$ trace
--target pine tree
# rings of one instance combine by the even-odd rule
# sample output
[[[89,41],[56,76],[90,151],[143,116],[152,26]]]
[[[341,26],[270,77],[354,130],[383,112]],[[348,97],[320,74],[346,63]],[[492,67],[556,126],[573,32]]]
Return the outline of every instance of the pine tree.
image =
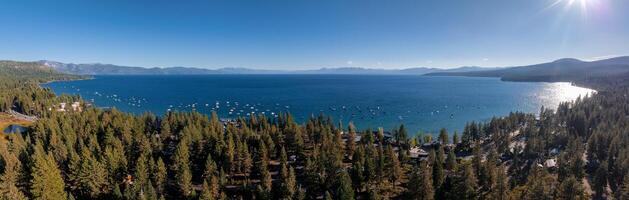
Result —
[[[410,180],[407,185],[408,189],[408,196],[410,199],[423,200],[434,200],[434,193],[432,175],[432,170],[425,162],[421,162],[417,168],[417,166],[413,169]]]
[[[510,199],[508,177],[503,167],[498,167],[494,172],[496,177],[496,181],[493,182],[489,196],[490,199],[497,200],[508,200]]]
[[[414,166],[410,174],[410,176],[409,180],[407,184],[407,195],[409,199],[419,199],[419,197],[423,188],[422,185],[422,178],[423,172],[418,166]]]
[[[20,175],[19,171],[22,166],[20,160],[12,153],[7,152],[2,154],[2,159],[4,167],[4,173],[0,177],[0,199],[23,200],[27,199],[25,195],[17,186],[18,180]]]
[[[113,194],[113,199],[116,200],[122,200],[124,198],[120,188],[118,184],[115,184],[114,187],[113,192],[112,196]]]
[[[428,134],[424,135],[423,139],[424,143],[432,143],[433,141],[432,135],[431,134]]]
[[[432,181],[431,175],[430,171],[431,171],[429,166],[427,165],[426,164],[422,170],[422,185],[423,189],[422,194],[422,199],[426,200],[430,200],[434,199],[434,188],[431,184],[435,181]]]
[[[439,139],[442,145],[448,144],[449,142],[447,130],[444,128],[442,128],[441,130],[440,128]]]
[[[336,198],[334,199],[343,200],[354,200],[354,191],[352,186],[350,177],[347,172],[343,170],[340,174],[338,182],[337,181]]]
[[[103,157],[102,155],[101,160],[109,175],[108,180],[111,183],[119,183],[123,176],[127,174],[127,167],[128,163],[127,158],[125,155],[125,150],[121,141],[117,138],[112,138],[110,146],[105,147],[105,151]],[[81,162],[77,154],[77,157],[71,156],[70,163],[71,164],[67,167],[78,166]],[[72,179],[69,179],[70,185],[72,190]],[[70,175],[75,170],[69,169]],[[76,154],[75,152],[70,154]],[[74,152],[73,150],[69,152]],[[75,164],[71,163],[75,162]]]
[[[189,166],[190,165],[189,160],[189,151],[188,142],[185,136],[184,136],[177,147],[175,151],[174,158],[174,169],[176,173],[176,182],[179,189],[181,193],[185,196],[190,196],[192,191],[192,182],[191,184],[192,175]]]
[[[565,179],[561,183],[558,188],[558,191],[554,194],[556,194],[556,199],[561,200],[584,200],[589,199],[587,195],[585,194],[584,189],[580,181],[579,181],[573,176],[571,176]]]
[[[433,169],[432,173],[432,177],[434,185],[434,188],[439,188],[442,183],[443,183],[445,178],[445,174],[443,165],[445,158],[443,147],[439,147],[439,148],[436,154],[435,160],[432,167]]]
[[[108,183],[107,179],[108,175],[107,171],[103,165],[87,150],[83,150],[82,153],[83,161],[80,166],[79,175],[78,179],[79,179],[81,193],[85,196],[87,196],[91,198],[95,198],[108,191]]]
[[[377,133],[377,135],[378,143],[383,144],[385,143],[384,138],[384,129],[381,127],[379,127]]]
[[[396,142],[400,149],[407,149],[407,140],[408,134],[406,129],[404,125],[402,123],[396,133]]]
[[[1,183],[0,181],[0,189],[2,193],[0,197],[0,199],[15,200],[27,200],[27,198],[21,190],[20,192],[20,189],[14,185],[10,185],[12,184],[7,182],[2,181]]]
[[[33,164],[31,169],[32,173],[31,187],[30,191],[32,195],[33,199],[50,200],[48,199],[60,200],[64,200],[68,197],[64,189],[64,182],[59,169],[56,164],[54,157],[50,154],[46,155],[43,149],[39,143],[38,143],[32,156]]]
[[[356,131],[354,126],[353,123],[350,122],[348,126],[348,129],[346,145],[347,153],[349,158],[353,158],[353,155],[356,149],[355,139],[356,137]]]
[[[608,166],[607,161],[603,161],[599,166],[595,173],[593,187],[597,197],[603,197],[604,193],[605,193],[605,189],[607,186],[608,182],[607,178],[608,174]]]
[[[214,197],[212,192],[207,182],[208,181],[204,181],[202,187],[202,191],[199,200],[214,200]]]
[[[136,162],[134,177],[134,184],[140,185],[141,187],[145,185],[149,181],[148,179],[149,173],[149,169],[148,169],[146,156],[142,155],[140,155],[140,156]]]
[[[396,155],[390,145],[387,148],[387,156],[389,159],[389,169],[390,173],[389,180],[393,183],[394,187],[395,187],[397,183],[402,177],[403,173],[401,165],[397,155]]]
[[[268,170],[265,169],[261,172],[260,177],[260,194],[264,196],[266,196],[266,198],[270,198],[270,196],[272,188],[272,179],[271,175]]]
[[[235,167],[234,159],[235,157],[235,144],[233,137],[234,134],[229,131],[227,131],[226,144],[228,144],[224,146],[223,154],[222,157],[224,158],[222,162],[223,164],[223,169],[228,173],[233,171]]]
[[[245,146],[244,148],[243,146],[242,161],[242,172],[247,176],[251,173],[251,169],[253,166],[253,160],[250,153],[249,152],[248,148]]]
[[[357,150],[354,154],[352,161],[353,161],[350,171],[351,177],[355,188],[358,188],[358,191],[361,191],[363,187],[363,182],[365,178],[363,174],[364,172],[363,164],[364,162],[364,155],[362,149],[363,148],[357,148]]]
[[[279,187],[273,187],[279,189],[279,191],[275,192],[278,198],[281,199],[288,199],[292,197],[295,193],[296,187],[296,183],[294,171],[292,167],[288,168],[287,165],[286,161],[280,161],[280,168],[279,175],[280,179],[278,183]],[[283,150],[284,154],[286,153]]]
[[[469,200],[476,199],[477,190],[478,186],[476,177],[473,169],[471,165],[467,164],[461,168],[458,173],[460,177],[460,180],[455,183],[455,190],[457,194],[457,198],[465,200]]]
[[[212,176],[217,174],[217,165],[213,159],[210,152],[206,157],[205,165],[204,169],[203,176],[207,179]]]
[[[260,181],[257,190],[257,196],[261,199],[271,199],[272,180],[271,175],[268,170],[268,164],[269,160],[267,156],[268,154],[266,146],[264,142],[261,142],[257,153],[256,160],[256,173]]]
[[[378,147],[378,152],[376,158],[376,175],[378,179],[377,180],[381,182],[384,178],[388,178],[387,177],[390,172],[386,170],[387,165],[386,158],[384,154],[384,150],[381,145]]]
[[[457,167],[457,163],[456,156],[454,152],[455,151],[451,149],[448,153],[446,161],[445,166],[446,169],[452,171],[456,171]]]
[[[280,153],[279,157],[280,159],[280,163],[281,165],[285,165],[285,167],[288,163],[288,157],[284,147],[282,146],[280,149]]]
[[[293,168],[294,167],[289,167],[289,172],[288,177],[287,177],[285,182],[284,183],[284,187],[286,188],[287,194],[291,197],[295,196],[298,191],[296,190],[300,189],[297,187],[297,183],[295,171]]]
[[[376,176],[376,165],[373,156],[373,154],[365,154],[366,158],[365,159],[364,166],[364,170],[363,174],[365,181],[365,182],[369,183],[369,182],[374,180]]]
[[[539,167],[533,167],[529,173],[528,179],[525,186],[526,190],[526,194],[524,196],[525,199],[553,199],[553,192],[552,188],[553,188],[554,181],[543,168]]]
[[[154,169],[154,181],[156,186],[156,190],[158,194],[160,194],[164,191],[166,183],[168,177],[167,173],[167,169],[161,157],[159,157],[157,161],[157,165]]]
[[[145,184],[144,189],[145,187],[144,193],[145,199],[150,200],[157,200],[158,196],[156,191],[151,181],[150,180]]]
[[[81,159],[78,154],[73,151],[71,151],[68,161],[67,167],[68,169],[67,177],[67,182],[68,188],[72,191],[79,192],[81,191],[78,191],[81,186],[81,178],[80,180],[82,163]]]
[[[455,131],[452,138],[452,142],[454,145],[458,145],[460,141],[459,142],[459,137],[457,132]]]
[[[472,168],[473,166],[474,173],[476,176],[480,175],[480,173],[482,166],[482,157],[483,157],[480,147],[481,149],[480,144],[479,142],[475,142],[473,149]]]
[[[297,189],[297,191],[294,198],[292,199],[299,200],[305,200],[306,198],[306,194],[305,190],[301,188],[301,187],[300,185]]]

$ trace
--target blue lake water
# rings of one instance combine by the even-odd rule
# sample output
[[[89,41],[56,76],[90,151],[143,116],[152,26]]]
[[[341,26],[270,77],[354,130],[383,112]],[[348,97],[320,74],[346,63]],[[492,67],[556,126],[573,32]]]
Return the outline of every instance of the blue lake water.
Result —
[[[13,124],[12,124],[8,126],[2,131],[6,134],[18,133],[22,133],[26,131],[27,129],[28,128],[19,125]]]
[[[171,110],[188,111],[194,110],[204,113],[218,112],[220,118],[246,117],[252,113],[272,116],[282,112],[291,112],[297,121],[302,122],[312,115],[323,113],[332,116],[335,121],[340,121],[345,125],[351,121],[360,129],[383,127],[388,130],[402,123],[412,132],[422,131],[433,133],[443,127],[450,131],[462,129],[466,122],[487,120],[494,116],[503,116],[512,111],[520,111],[538,113],[542,106],[554,108],[562,101],[570,101],[593,90],[571,86],[569,83],[539,83],[503,82],[496,78],[403,76],[339,75],[192,75],[184,76],[166,75],[164,76],[96,76],[90,80],[48,83],[43,87],[50,87],[55,93],[77,94],[100,107],[115,107],[121,110],[138,114],[148,111],[161,115]]]

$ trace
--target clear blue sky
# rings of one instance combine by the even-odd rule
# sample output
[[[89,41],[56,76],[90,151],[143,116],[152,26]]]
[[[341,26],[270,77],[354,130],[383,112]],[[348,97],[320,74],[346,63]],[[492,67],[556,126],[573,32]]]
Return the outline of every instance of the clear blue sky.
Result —
[[[275,1],[160,1],[35,1],[21,0],[0,2],[0,59],[19,60],[35,60],[46,59],[64,62],[83,63],[97,62],[149,67],[187,66],[213,68],[226,67],[243,67],[273,69],[307,69],[325,67],[343,67],[402,68],[424,66],[446,68],[467,65],[492,66],[508,66],[538,63],[565,57],[585,59],[629,54],[629,0],[421,0],[399,1],[339,0],[335,1],[317,0],[299,1],[295,0]]]

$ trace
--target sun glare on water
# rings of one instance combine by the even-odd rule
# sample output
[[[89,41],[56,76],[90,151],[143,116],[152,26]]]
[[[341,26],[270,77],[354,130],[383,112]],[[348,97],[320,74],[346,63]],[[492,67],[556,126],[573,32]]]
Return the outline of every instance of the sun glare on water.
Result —
[[[542,104],[547,106],[547,108],[551,108],[555,109],[561,102],[573,101],[580,97],[582,98],[586,96],[594,94],[596,91],[591,89],[579,87],[575,86],[570,83],[564,82],[559,83],[548,83],[544,86],[543,90],[539,91],[536,95],[538,97]]]

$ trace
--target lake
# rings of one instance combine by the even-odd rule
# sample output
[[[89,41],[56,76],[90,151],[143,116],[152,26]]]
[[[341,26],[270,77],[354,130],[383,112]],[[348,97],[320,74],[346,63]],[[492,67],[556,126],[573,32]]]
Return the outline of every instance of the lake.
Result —
[[[244,117],[254,114],[264,114],[271,117],[283,112],[291,112],[297,121],[303,122],[313,115],[324,113],[331,116],[345,126],[351,121],[360,129],[383,127],[388,130],[403,123],[411,133],[421,131],[434,133],[443,127],[450,131],[462,129],[467,121],[485,121],[494,116],[503,116],[513,111],[518,111],[538,113],[542,106],[554,108],[561,102],[573,100],[580,96],[592,92],[592,90],[573,86],[568,83],[550,83],[504,82],[496,78],[457,77],[407,76],[346,75],[171,75],[155,75],[151,76],[96,76],[90,80],[46,83],[42,86],[51,88],[56,94],[77,94],[99,107],[115,107],[121,110],[138,114],[148,111],[161,115],[169,111],[196,111],[208,114],[215,110],[221,118],[231,118]]]

